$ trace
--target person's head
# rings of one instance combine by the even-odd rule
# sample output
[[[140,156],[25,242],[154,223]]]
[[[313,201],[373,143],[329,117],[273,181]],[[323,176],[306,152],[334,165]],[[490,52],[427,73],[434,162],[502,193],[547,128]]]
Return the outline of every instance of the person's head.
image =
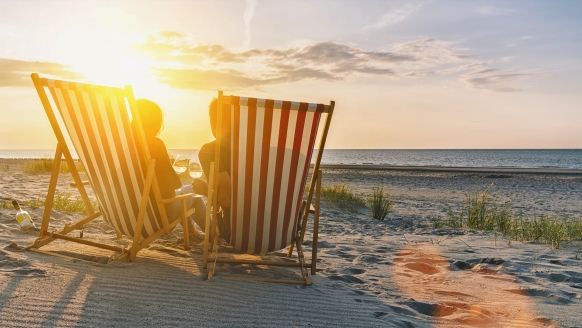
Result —
[[[209,106],[209,114],[211,129],[214,136],[216,137],[216,130],[218,117],[218,113],[217,109],[218,105],[218,99],[214,97]],[[230,131],[230,122],[231,120],[229,106],[223,106],[222,119],[222,127],[221,132],[222,136],[228,135]]]
[[[136,102],[137,108],[145,135],[148,137],[157,136],[161,131],[163,124],[163,113],[160,107],[154,102],[150,100],[146,99],[137,99]],[[134,124],[135,120],[131,123]]]

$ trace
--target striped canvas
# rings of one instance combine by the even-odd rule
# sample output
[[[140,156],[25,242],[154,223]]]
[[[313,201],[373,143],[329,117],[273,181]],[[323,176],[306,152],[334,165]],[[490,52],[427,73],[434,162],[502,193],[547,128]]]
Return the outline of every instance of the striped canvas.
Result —
[[[232,181],[231,198],[231,245],[247,254],[259,254],[279,250],[289,245],[295,238],[300,208],[320,117],[325,105],[317,104],[236,97],[231,95],[231,177]]]
[[[54,114],[60,116],[82,163],[99,204],[104,219],[116,229],[126,235],[133,237],[147,170],[148,150],[145,155],[137,144],[132,132],[126,93],[124,89],[104,87],[45,79],[41,79],[43,86],[48,87],[59,112]],[[160,216],[153,192],[150,192],[148,204],[141,237],[146,238],[161,228]]]

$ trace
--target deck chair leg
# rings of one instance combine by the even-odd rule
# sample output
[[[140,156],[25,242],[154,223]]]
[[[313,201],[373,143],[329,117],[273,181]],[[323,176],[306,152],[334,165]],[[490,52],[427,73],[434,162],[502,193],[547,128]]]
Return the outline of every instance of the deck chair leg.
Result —
[[[298,256],[301,267],[300,266],[302,276],[305,283],[305,285],[311,285],[311,283],[307,269],[305,266],[305,258],[304,258],[302,249],[301,244],[299,241],[299,238],[297,238],[296,241]]]
[[[62,154],[61,146],[57,144],[53,166],[47,194],[41,227],[39,237],[39,239],[42,239],[47,231],[50,219],[50,215],[52,210],[58,177],[59,173]]]
[[[186,250],[190,250],[189,235],[188,216],[186,215],[187,213],[186,200],[182,200],[181,202],[182,208],[182,225],[184,233],[184,249]]]
[[[216,264],[217,255],[218,249],[218,245],[219,233],[218,228],[216,228],[212,246],[212,258],[214,259],[210,264],[208,275],[208,280],[209,280],[214,276]]]
[[[294,245],[295,244],[291,243],[288,250],[287,255],[287,257],[291,257],[292,256],[293,248],[294,250]]]
[[[204,242],[203,251],[203,269],[207,269],[208,255],[208,246],[212,239],[210,237],[210,232],[212,205],[213,207],[212,189],[214,177],[214,162],[211,162],[210,167],[210,175],[208,181],[208,188],[206,210],[206,218]]]
[[[320,200],[321,182],[322,174],[320,170],[316,182],[316,188],[315,209],[313,227],[313,243],[312,247],[311,270],[311,274],[314,275],[316,274],[316,262],[317,258],[318,238],[319,227],[320,205]]]
[[[155,163],[155,159],[150,159],[150,161],[148,164],[147,171],[144,188],[142,193],[142,197],[137,218],[136,227],[134,233],[132,246],[130,250],[129,259],[131,261],[135,261],[137,252],[139,249],[139,243],[142,232],[144,219],[145,217],[147,204],[148,200],[148,196],[151,188],[154,176]]]

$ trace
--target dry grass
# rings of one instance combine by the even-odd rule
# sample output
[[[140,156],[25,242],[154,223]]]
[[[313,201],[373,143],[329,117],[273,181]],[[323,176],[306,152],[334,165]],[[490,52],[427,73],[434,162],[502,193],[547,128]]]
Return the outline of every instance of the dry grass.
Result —
[[[82,213],[86,214],[87,212],[85,205],[82,199],[78,197],[73,198],[71,192],[56,192],[53,204],[53,209],[70,212]],[[39,195],[36,200],[25,201],[23,205],[29,206],[33,206],[40,207],[45,206],[46,200],[46,196]],[[92,204],[95,209],[98,209],[98,204],[95,200]]]
[[[360,206],[366,206],[366,202],[364,198],[358,195],[344,184],[338,183],[334,185],[327,185],[322,186],[321,197],[329,202],[334,204],[343,209],[346,209],[352,212],[356,212]]]
[[[50,158],[44,158],[42,159],[35,159],[30,162],[25,168],[25,172],[33,174],[51,173],[53,168],[54,163],[54,159]],[[62,160],[60,165],[59,172],[62,173],[67,173],[71,171],[66,161]],[[85,171],[81,163],[75,160],[75,166],[78,172]]]

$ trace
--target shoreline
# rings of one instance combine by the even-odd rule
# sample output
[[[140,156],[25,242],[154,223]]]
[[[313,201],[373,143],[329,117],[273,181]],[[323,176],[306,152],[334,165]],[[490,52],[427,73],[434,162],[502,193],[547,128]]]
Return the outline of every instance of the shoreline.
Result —
[[[375,171],[400,171],[417,172],[440,173],[477,173],[500,174],[552,175],[578,176],[582,176],[582,169],[562,168],[538,168],[516,167],[470,167],[448,166],[425,166],[403,165],[377,164],[325,164],[321,163],[320,168],[324,170],[336,170]],[[14,165],[23,164],[30,161],[41,160],[38,158],[0,158],[0,164],[7,165]],[[309,166],[313,167],[314,163]]]
[[[582,169],[556,168],[530,168],[508,167],[466,167],[444,166],[412,166],[368,164],[320,164],[321,169],[335,170],[342,169],[353,170],[398,171],[438,172],[457,173],[496,173],[519,174],[552,175],[582,175]]]

